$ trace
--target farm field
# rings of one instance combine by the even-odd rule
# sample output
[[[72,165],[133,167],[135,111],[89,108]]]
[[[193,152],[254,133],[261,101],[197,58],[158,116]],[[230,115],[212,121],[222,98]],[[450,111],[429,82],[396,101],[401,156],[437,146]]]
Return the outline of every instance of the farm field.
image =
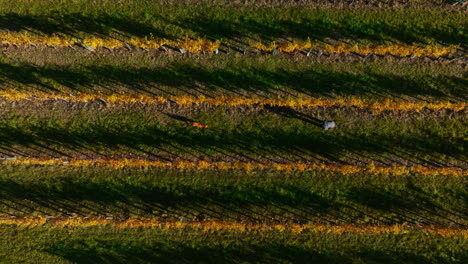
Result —
[[[144,0],[60,1],[0,0],[0,263],[466,263],[468,247],[467,187],[468,89],[466,45],[467,6],[465,1],[419,0],[390,1],[264,0],[243,1],[207,0],[157,1]],[[324,121],[334,121],[335,127],[324,129]]]

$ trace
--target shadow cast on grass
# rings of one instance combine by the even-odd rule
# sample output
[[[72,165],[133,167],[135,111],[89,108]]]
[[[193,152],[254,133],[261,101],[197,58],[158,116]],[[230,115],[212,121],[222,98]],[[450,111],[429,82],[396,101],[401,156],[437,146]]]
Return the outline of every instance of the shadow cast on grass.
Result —
[[[467,98],[463,88],[468,86],[468,81],[462,78],[446,76],[435,77],[427,74],[412,77],[408,76],[385,75],[369,72],[365,74],[358,74],[312,69],[298,71],[288,70],[271,70],[251,68],[242,68],[208,69],[187,63],[174,63],[161,68],[141,68],[121,67],[110,65],[89,65],[78,68],[53,66],[39,67],[29,64],[22,64],[14,65],[6,63],[0,63],[0,82],[9,86],[32,87],[48,92],[56,92],[65,89],[90,93],[101,91],[108,93],[114,92],[115,87],[126,87],[130,92],[167,95],[180,94],[191,95],[204,94],[208,96],[215,91],[231,92],[237,94],[241,92],[255,93],[259,92],[281,94],[286,91],[315,96],[332,97],[336,95],[345,96],[367,96],[371,97],[408,96],[417,98],[426,96],[430,96],[442,99],[458,100]]]
[[[338,39],[353,39],[358,41],[370,41],[376,43],[382,43],[389,40],[398,41],[408,44],[419,43],[429,44],[427,40],[434,40],[448,44],[459,44],[466,40],[465,36],[458,34],[453,34],[454,30],[459,30],[459,27],[446,25],[446,30],[441,30],[428,25],[423,26],[420,24],[415,27],[408,26],[403,24],[391,25],[385,21],[378,19],[364,19],[351,15],[340,18],[330,19],[329,17],[315,18],[302,18],[300,22],[288,20],[274,19],[269,21],[265,21],[253,16],[240,16],[240,19],[223,19],[215,18],[211,20],[204,17],[185,19],[180,23],[176,23],[179,27],[191,30],[203,35],[209,36],[215,39],[226,39],[235,40],[241,37],[248,38],[253,41],[260,41],[267,43],[281,39],[287,36],[303,39],[323,40],[327,38]],[[242,42],[237,43],[241,46],[248,46],[248,43]]]
[[[402,192],[396,192],[388,191],[381,187],[377,186],[365,188],[353,188],[348,194],[347,198],[366,207],[393,213],[397,215],[404,215],[408,222],[422,224],[431,224],[435,220],[424,216],[430,213],[443,221],[436,224],[440,224],[446,221],[456,225],[464,225],[461,223],[450,219],[449,215],[454,216],[465,221],[468,219],[468,214],[456,209],[453,211],[438,205],[432,199],[424,196],[428,194],[421,190],[419,193],[413,190],[402,190]]]
[[[280,244],[280,241],[262,241],[259,237],[257,241],[248,241],[245,245],[234,242],[226,245],[215,236],[213,241],[207,242],[197,241],[196,245],[171,239],[164,242],[132,243],[127,242],[123,244],[100,239],[97,244],[84,240],[69,241],[61,244],[57,244],[46,250],[50,254],[55,255],[69,261],[80,263],[192,263],[322,263],[355,263],[356,261],[368,263],[428,263],[432,261],[426,257],[412,253],[394,251],[390,249],[383,251],[373,250],[362,247],[344,252],[325,252],[302,245],[288,245],[291,243]]]
[[[397,10],[385,11],[389,16],[383,17],[379,15],[381,11],[371,11],[341,10],[340,16],[335,11],[303,9],[287,9],[283,10],[273,9],[226,8],[218,7],[213,8],[191,7],[192,12],[159,6],[151,9],[146,9],[144,13],[129,15],[113,10],[109,12],[81,13],[52,12],[42,15],[21,15],[14,13],[6,13],[0,16],[0,29],[12,31],[28,30],[44,34],[60,33],[74,36],[82,33],[108,36],[112,33],[119,33],[129,36],[147,36],[151,34],[156,37],[173,39],[182,38],[186,35],[205,36],[212,39],[228,39],[233,40],[241,38],[260,39],[265,42],[279,39],[288,36],[305,39],[309,38],[321,40],[327,38],[348,38],[378,42],[397,41],[408,43],[415,43],[440,42],[448,44],[458,44],[466,42],[466,36],[458,32],[462,32],[463,28],[457,24],[450,21],[441,21],[442,26],[434,26],[437,22],[429,21],[419,22],[421,16],[415,16],[422,10]],[[438,20],[444,20],[444,18],[433,13],[426,13]],[[402,15],[406,20],[402,21]]]
[[[47,146],[46,151],[68,152],[72,151],[93,150],[98,153],[104,150],[114,152],[129,151],[135,153],[159,154],[155,148],[174,149],[173,145],[178,147],[174,150],[190,155],[192,149],[203,156],[207,153],[216,154],[216,149],[232,154],[240,153],[251,157],[288,157],[296,153],[303,160],[307,160],[311,157],[323,156],[338,160],[352,153],[366,154],[370,156],[389,155],[398,154],[410,160],[424,158],[430,154],[435,158],[442,156],[464,159],[465,155],[463,150],[466,145],[462,138],[448,138],[441,136],[425,137],[418,134],[390,135],[383,133],[373,134],[371,138],[368,134],[358,133],[341,135],[328,131],[323,131],[316,127],[314,129],[290,130],[281,127],[273,128],[259,128],[242,131],[227,131],[217,128],[205,129],[201,130],[180,124],[173,127],[163,127],[158,123],[149,123],[143,126],[136,127],[126,123],[118,124],[110,122],[98,125],[89,125],[66,127],[58,123],[40,119],[28,121],[19,121],[20,125],[12,125],[8,122],[14,122],[14,118],[1,124],[0,135],[0,147],[22,146],[28,148]]]
[[[224,180],[229,179],[242,172],[216,172],[212,171],[202,172],[153,171],[154,174],[106,170],[90,171],[58,172],[51,172],[48,178],[37,180],[36,170],[31,170],[31,175],[23,175],[34,179],[13,178],[6,176],[0,177],[0,212],[12,214],[27,215],[38,213],[44,215],[67,216],[75,214],[82,216],[96,216],[109,215],[122,218],[130,216],[153,217],[167,217],[173,221],[181,217],[190,220],[200,221],[206,219],[228,221],[244,221],[258,223],[267,223],[287,222],[304,223],[315,222],[333,224],[362,224],[363,222],[375,224],[397,224],[408,223],[464,226],[468,218],[464,210],[463,202],[459,196],[460,189],[446,195],[449,200],[443,201],[436,200],[427,191],[407,189],[403,186],[392,187],[386,190],[362,185],[358,182],[353,182],[346,185],[325,179],[319,179],[321,184],[335,185],[332,191],[325,191],[316,186],[317,181],[304,179],[299,182],[275,179],[267,184],[260,182],[252,182],[252,174],[248,179],[225,183]],[[216,177],[217,181],[209,177]]]
[[[285,117],[297,119],[307,123],[309,123],[318,127],[321,128],[323,127],[323,120],[318,119],[309,115],[307,115],[290,107],[282,106],[277,106],[265,105],[264,109],[271,112]]]
[[[0,16],[0,29],[11,31],[30,31],[36,33],[49,35],[54,34],[63,34],[76,37],[81,33],[96,35],[102,37],[118,34],[122,34],[126,37],[136,36],[141,37],[149,36],[151,34],[158,37],[171,39],[171,37],[165,34],[163,30],[155,28],[149,24],[138,21],[136,18],[99,14],[98,16],[79,14],[81,13],[66,14],[62,14],[57,11],[47,15],[21,15],[14,13],[8,13]]]

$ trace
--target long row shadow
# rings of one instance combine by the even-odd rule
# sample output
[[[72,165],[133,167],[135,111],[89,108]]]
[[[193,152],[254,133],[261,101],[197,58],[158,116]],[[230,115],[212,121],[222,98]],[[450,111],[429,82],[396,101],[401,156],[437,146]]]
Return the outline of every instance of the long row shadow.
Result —
[[[97,16],[78,14],[80,13],[66,14],[66,15],[59,12],[52,12],[51,14],[45,15],[22,15],[15,13],[7,13],[0,16],[0,29],[11,31],[30,31],[30,32],[50,35],[59,33],[76,37],[78,33],[83,33],[102,36],[110,36],[111,33],[123,34],[124,37],[138,36],[139,37],[149,36],[151,34],[158,37],[171,39],[170,35],[165,35],[164,31],[153,26],[136,20],[135,18],[114,16],[103,14]]]
[[[208,97],[214,91],[227,91],[236,94],[240,92],[246,92],[254,94],[259,92],[281,94],[286,91],[316,96],[332,97],[338,95],[344,96],[349,95],[379,97],[390,97],[408,96],[420,99],[425,96],[430,96],[442,99],[459,100],[466,100],[467,96],[464,87],[468,86],[468,79],[451,76],[433,76],[421,73],[417,76],[400,76],[370,72],[359,74],[322,70],[312,68],[298,71],[294,70],[271,70],[255,68],[230,67],[222,69],[209,69],[188,63],[173,63],[161,68],[139,68],[123,67],[112,65],[86,65],[79,68],[54,66],[40,67],[29,64],[15,64],[0,63],[0,83],[13,87],[17,86],[32,87],[48,92],[57,92],[64,88],[82,92],[95,92],[99,90],[109,93],[118,87],[124,87],[136,93],[150,93],[164,96],[178,94],[197,95],[204,94]]]
[[[322,40],[328,37],[337,39],[344,38],[358,40],[379,41],[397,40],[408,44],[415,43],[427,43],[427,39],[434,39],[440,42],[450,44],[459,44],[466,40],[465,36],[452,33],[458,26],[452,25],[446,25],[446,30],[441,30],[430,25],[418,25],[414,24],[410,26],[400,23],[396,25],[392,25],[383,19],[367,19],[357,16],[349,14],[340,18],[331,19],[322,13],[315,13],[307,17],[298,15],[300,22],[291,20],[276,19],[272,21],[264,21],[250,14],[240,16],[240,19],[223,19],[215,18],[212,20],[202,16],[195,18],[188,18],[177,24],[179,26],[215,38],[223,38],[234,39],[239,36],[258,36],[264,41],[274,41],[282,38],[285,36],[292,36],[304,39],[309,38]]]
[[[118,152],[127,151],[135,153],[154,155],[161,154],[161,150],[172,150],[184,156],[202,155],[206,153],[235,155],[240,154],[254,158],[271,157],[299,158],[304,161],[312,157],[325,157],[331,160],[339,161],[352,153],[356,156],[365,155],[375,158],[382,156],[400,156],[405,159],[420,162],[433,163],[426,158],[431,156],[436,160],[443,156],[450,157],[466,162],[465,151],[467,142],[460,137],[450,138],[436,135],[426,136],[418,134],[390,135],[383,133],[373,133],[372,136],[362,133],[350,133],[344,135],[323,131],[312,123],[310,130],[289,131],[281,128],[257,128],[241,131],[225,131],[214,128],[208,129],[198,129],[187,126],[179,125],[173,129],[161,127],[159,123],[149,123],[143,126],[135,127],[131,124],[103,124],[91,125],[79,128],[67,128],[49,123],[46,119],[32,124],[24,122],[19,126],[7,122],[2,125],[0,131],[0,148],[6,151],[10,148],[20,147],[24,150],[31,149],[36,149],[61,155],[74,152],[87,151],[95,152],[99,155],[100,151]],[[442,164],[432,164],[437,167]]]
[[[39,33],[46,34],[59,33],[74,36],[80,33],[94,34],[108,36],[118,34],[129,36],[147,36],[151,34],[156,37],[175,39],[183,36],[173,34],[182,34],[189,32],[215,39],[229,39],[234,40],[244,37],[259,38],[264,41],[271,41],[290,36],[306,39],[308,37],[321,40],[328,37],[337,38],[352,38],[358,40],[382,41],[395,40],[407,43],[424,43],[431,40],[448,44],[455,44],[466,43],[466,34],[456,33],[464,30],[456,24],[437,25],[399,21],[390,24],[387,19],[374,16],[376,12],[370,11],[352,12],[342,11],[345,15],[337,16],[326,11],[316,10],[287,10],[291,15],[291,19],[285,19],[278,15],[279,10],[263,9],[259,10],[235,9],[212,8],[200,10],[197,15],[188,16],[175,10],[172,14],[168,15],[162,10],[147,11],[145,22],[134,17],[118,14],[101,13],[97,14],[51,12],[45,15],[22,15],[15,13],[5,13],[0,16],[0,29],[12,31],[28,30]],[[408,13],[407,17],[415,16]],[[218,14],[225,13],[224,17]]]
[[[92,263],[96,262],[105,263],[231,263],[336,263],[350,264],[358,262],[369,263],[430,263],[434,260],[430,257],[407,251],[399,251],[392,248],[381,250],[372,249],[368,246],[361,246],[357,249],[328,252],[303,245],[295,245],[282,241],[264,241],[260,239],[256,241],[248,237],[243,244],[233,242],[228,245],[218,240],[202,243],[195,247],[187,241],[181,241],[174,238],[165,239],[165,241],[155,241],[147,243],[136,244],[129,241],[101,241],[96,245],[92,245],[84,239],[79,239],[71,241],[56,243],[46,250],[47,253],[57,256],[69,261],[80,263]],[[462,253],[457,253],[452,256],[458,259],[463,258]]]
[[[357,224],[365,222],[373,224],[398,224],[405,223],[429,225],[449,225],[462,226],[466,225],[468,218],[464,201],[459,190],[447,194],[447,199],[442,201],[434,199],[427,191],[402,187],[386,188],[374,185],[350,187],[336,186],[336,193],[320,192],[308,183],[289,183],[277,181],[273,186],[237,182],[233,184],[205,185],[187,182],[179,175],[170,182],[137,182],[138,177],[134,176],[132,182],[121,179],[95,180],[87,178],[77,179],[70,177],[58,177],[40,182],[26,182],[4,177],[0,181],[0,212],[4,214],[30,215],[32,213],[59,215],[101,216],[108,215],[119,217],[135,216],[148,217],[167,217],[172,221],[181,217],[183,221],[198,221],[207,219],[226,221],[243,221],[261,223],[291,222],[300,223],[316,222],[331,224]],[[337,193],[346,193],[341,197],[336,197]]]

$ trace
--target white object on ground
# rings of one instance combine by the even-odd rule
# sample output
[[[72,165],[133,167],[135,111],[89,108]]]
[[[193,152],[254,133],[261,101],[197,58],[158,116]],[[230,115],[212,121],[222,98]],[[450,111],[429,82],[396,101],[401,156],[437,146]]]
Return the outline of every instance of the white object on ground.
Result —
[[[330,120],[325,120],[323,123],[323,129],[326,130],[333,128],[337,127],[336,126],[335,122]]]

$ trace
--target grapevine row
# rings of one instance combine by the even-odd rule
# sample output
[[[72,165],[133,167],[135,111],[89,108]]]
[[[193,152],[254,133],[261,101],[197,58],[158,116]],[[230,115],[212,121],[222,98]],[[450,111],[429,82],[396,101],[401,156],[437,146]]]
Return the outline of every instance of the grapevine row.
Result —
[[[299,162],[295,163],[269,163],[247,162],[219,162],[199,161],[195,162],[187,161],[176,161],[172,162],[121,158],[123,159],[95,159],[91,160],[79,159],[69,159],[71,160],[55,159],[23,158],[18,158],[14,159],[4,159],[1,163],[16,165],[34,165],[49,166],[54,165],[80,167],[100,166],[114,169],[131,168],[159,168],[185,170],[223,170],[238,169],[248,171],[257,170],[296,171],[327,171],[339,173],[346,175],[360,173],[400,176],[415,174],[427,176],[438,175],[460,177],[467,175],[467,171],[460,168],[450,167],[429,167],[420,165],[414,166],[377,166],[371,163],[366,166],[344,165],[331,165]]]
[[[87,227],[94,226],[111,225],[117,228],[158,228],[162,230],[199,230],[205,232],[227,231],[236,232],[250,232],[248,231],[261,232],[270,231],[300,233],[304,231],[313,232],[321,232],[341,234],[346,233],[369,234],[377,235],[382,234],[403,234],[415,231],[422,231],[431,234],[437,234],[446,237],[461,236],[459,237],[468,238],[468,230],[463,228],[448,228],[432,226],[425,226],[393,225],[371,226],[341,225],[337,225],[307,224],[303,225],[299,224],[255,224],[213,221],[189,222],[183,222],[179,221],[175,222],[144,218],[140,219],[129,219],[121,221],[111,219],[69,218],[57,218],[35,217],[33,218],[6,218],[0,219],[0,224],[15,225],[23,227],[31,228],[48,224],[52,224],[58,227]]]
[[[106,103],[121,104],[132,103],[155,104],[163,104],[169,102],[174,102],[183,107],[189,107],[193,105],[206,104],[217,106],[226,106],[230,107],[243,106],[273,106],[299,108],[302,107],[331,107],[335,106],[352,107],[360,109],[370,109],[375,115],[387,110],[394,111],[412,111],[419,112],[425,109],[430,109],[436,111],[443,109],[450,109],[456,111],[462,111],[467,107],[467,103],[463,102],[452,103],[448,102],[406,101],[398,101],[388,98],[379,101],[375,100],[352,97],[332,99],[325,99],[309,97],[307,98],[254,98],[238,96],[218,96],[208,98],[204,96],[172,96],[167,98],[158,96],[119,94],[106,95],[81,93],[76,95],[52,94],[37,92],[26,92],[15,90],[0,90],[0,97],[11,101],[34,100],[64,100],[74,102],[88,102],[96,100],[100,100]]]
[[[165,49],[169,47],[175,48],[183,53],[187,52],[194,53],[217,53],[222,43],[229,47],[229,45],[218,40],[213,41],[202,38],[193,39],[186,37],[184,39],[174,40],[153,37],[153,36],[141,38],[132,38],[125,40],[120,40],[113,38],[85,37],[82,39],[61,35],[55,35],[44,36],[34,35],[27,32],[21,32],[15,33],[8,32],[4,33],[0,33],[0,43],[8,45],[16,45],[20,46],[29,45],[44,45],[62,47],[67,47],[75,45],[80,45],[90,50],[98,48],[107,48],[112,49],[117,48],[130,47],[146,49]],[[245,52],[249,49],[275,54],[279,52],[291,53],[304,52],[308,55],[313,51],[325,52],[329,54],[341,54],[356,53],[365,55],[374,54],[383,55],[390,54],[403,57],[408,56],[427,56],[440,57],[446,55],[455,53],[459,47],[458,45],[443,46],[441,45],[394,44],[388,45],[370,45],[348,44],[341,43],[332,45],[327,43],[323,45],[308,39],[304,41],[292,39],[281,41],[275,41],[267,44],[256,41],[251,41],[243,47],[238,47],[239,50]]]

